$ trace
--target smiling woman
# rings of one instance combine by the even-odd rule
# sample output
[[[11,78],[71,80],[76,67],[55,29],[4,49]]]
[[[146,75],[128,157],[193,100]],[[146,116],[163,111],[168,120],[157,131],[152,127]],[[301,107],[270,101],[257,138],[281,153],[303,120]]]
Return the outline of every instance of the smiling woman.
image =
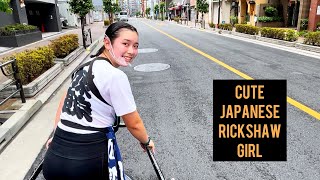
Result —
[[[138,33],[136,29],[132,26],[126,23],[120,22],[116,22],[118,23],[115,23],[106,30],[104,42],[104,46],[102,46],[96,55],[90,56],[92,57],[101,56],[99,57],[104,57],[110,59],[112,64],[116,67],[123,66],[128,66],[137,55],[138,51],[139,42],[138,41]]]
[[[97,180],[113,179],[124,179],[124,173],[120,151],[118,147],[113,126],[117,122],[119,122],[120,115],[130,133],[140,142],[142,148],[149,148],[154,151],[154,143],[148,135],[141,118],[137,110],[135,102],[127,75],[116,67],[123,66],[128,66],[136,56],[138,52],[138,35],[137,30],[133,26],[123,22],[118,22],[110,25],[105,33],[104,44],[94,58],[81,66],[74,72],[70,86],[58,109],[55,121],[55,132],[53,138],[50,138],[47,143],[48,150],[45,157],[43,165],[43,172],[44,176],[47,180],[54,179],[93,179]]]

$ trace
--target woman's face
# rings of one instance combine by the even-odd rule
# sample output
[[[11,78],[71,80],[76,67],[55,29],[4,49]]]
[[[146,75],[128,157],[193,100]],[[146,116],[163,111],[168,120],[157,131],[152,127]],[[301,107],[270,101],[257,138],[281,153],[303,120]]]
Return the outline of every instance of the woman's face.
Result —
[[[139,46],[138,39],[138,34],[135,32],[128,29],[121,29],[119,32],[118,37],[114,39],[113,44],[112,42],[113,51],[115,56],[118,60],[114,61],[120,66],[128,66],[133,60],[137,55],[138,51],[138,44]]]

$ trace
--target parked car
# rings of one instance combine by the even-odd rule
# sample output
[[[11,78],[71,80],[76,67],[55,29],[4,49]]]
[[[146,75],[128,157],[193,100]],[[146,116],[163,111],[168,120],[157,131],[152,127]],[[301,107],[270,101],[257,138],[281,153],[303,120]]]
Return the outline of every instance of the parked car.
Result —
[[[128,21],[128,16],[127,11],[122,11],[119,13],[119,17],[120,21]]]

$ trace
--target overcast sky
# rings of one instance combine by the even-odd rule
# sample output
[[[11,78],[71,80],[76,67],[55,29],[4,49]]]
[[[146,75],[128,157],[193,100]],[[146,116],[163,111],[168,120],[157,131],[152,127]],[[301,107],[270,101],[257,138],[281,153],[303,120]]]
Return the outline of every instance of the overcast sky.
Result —
[[[99,5],[103,6],[101,5],[103,5],[102,0],[92,0],[92,2],[94,6]]]

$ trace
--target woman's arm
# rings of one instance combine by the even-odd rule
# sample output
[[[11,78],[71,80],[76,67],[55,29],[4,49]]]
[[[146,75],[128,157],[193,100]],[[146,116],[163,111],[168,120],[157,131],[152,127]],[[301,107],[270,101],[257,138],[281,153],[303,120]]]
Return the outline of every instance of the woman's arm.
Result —
[[[67,94],[66,92],[61,99],[57,110],[56,115],[54,122],[54,130],[56,129],[57,125],[60,120],[60,117],[64,103],[65,98]]]
[[[133,112],[122,116],[122,118],[123,120],[126,125],[127,128],[134,137],[143,144],[147,143],[149,139],[149,137],[145,128],[142,120],[138,112],[136,111]],[[152,140],[150,140],[150,142],[148,146],[154,153],[154,144]]]
[[[59,121],[60,121],[60,117],[62,110],[65,98],[67,93],[65,93],[61,99],[57,110],[56,115],[54,122],[54,132],[56,128]],[[47,150],[49,146],[52,141],[53,137],[49,138],[46,144],[46,145]]]

